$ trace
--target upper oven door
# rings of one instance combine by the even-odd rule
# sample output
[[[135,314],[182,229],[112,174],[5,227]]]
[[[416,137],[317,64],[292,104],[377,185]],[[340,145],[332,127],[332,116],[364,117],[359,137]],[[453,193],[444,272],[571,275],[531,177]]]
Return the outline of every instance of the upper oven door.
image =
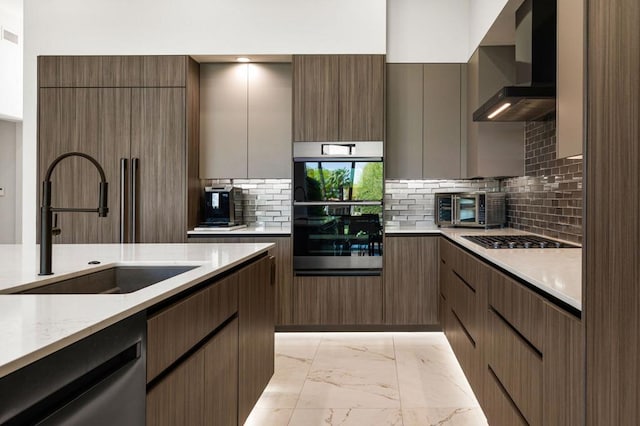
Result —
[[[294,193],[294,203],[317,202],[381,202],[383,198],[383,175],[382,142],[360,142],[344,143],[340,142],[314,143],[303,142],[294,144],[294,175],[293,179]]]
[[[455,224],[460,225],[475,225],[479,223],[479,209],[478,194],[458,194],[454,196],[454,202],[456,215],[455,220]]]

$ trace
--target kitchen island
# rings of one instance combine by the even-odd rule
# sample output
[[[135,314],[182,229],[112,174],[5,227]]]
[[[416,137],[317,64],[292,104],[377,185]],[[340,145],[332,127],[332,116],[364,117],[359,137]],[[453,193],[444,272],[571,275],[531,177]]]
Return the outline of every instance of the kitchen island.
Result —
[[[37,276],[38,258],[38,246],[0,245],[0,294],[0,319],[0,377],[136,313],[155,305],[206,280],[221,274],[269,250],[274,244],[262,243],[233,244],[101,244],[53,245],[53,276]],[[199,267],[130,294],[96,295],[28,295],[12,294],[42,285],[119,265],[191,265]],[[98,265],[89,265],[88,261],[102,262]]]

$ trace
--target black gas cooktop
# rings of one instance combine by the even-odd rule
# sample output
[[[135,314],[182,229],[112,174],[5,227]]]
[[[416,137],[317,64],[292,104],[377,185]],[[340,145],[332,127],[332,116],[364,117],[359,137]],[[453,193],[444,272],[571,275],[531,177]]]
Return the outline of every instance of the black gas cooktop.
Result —
[[[461,237],[489,249],[504,249],[557,248],[579,248],[579,246],[558,241],[542,237],[529,235],[502,235],[482,236],[470,235]]]

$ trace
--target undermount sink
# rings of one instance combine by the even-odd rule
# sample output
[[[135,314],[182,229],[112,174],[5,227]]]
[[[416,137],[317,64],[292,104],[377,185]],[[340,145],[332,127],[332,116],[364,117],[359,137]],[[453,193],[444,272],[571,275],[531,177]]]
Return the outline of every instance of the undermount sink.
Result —
[[[111,268],[60,281],[25,291],[21,294],[116,294],[131,293],[186,272],[198,266],[117,266]]]

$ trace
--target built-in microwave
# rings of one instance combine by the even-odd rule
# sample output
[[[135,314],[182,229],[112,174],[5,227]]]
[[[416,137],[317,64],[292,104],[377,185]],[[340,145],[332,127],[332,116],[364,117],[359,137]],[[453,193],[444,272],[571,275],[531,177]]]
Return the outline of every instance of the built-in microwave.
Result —
[[[435,223],[441,227],[477,227],[482,228],[501,227],[506,224],[506,194],[498,192],[462,192],[460,193],[439,193],[435,194]]]

